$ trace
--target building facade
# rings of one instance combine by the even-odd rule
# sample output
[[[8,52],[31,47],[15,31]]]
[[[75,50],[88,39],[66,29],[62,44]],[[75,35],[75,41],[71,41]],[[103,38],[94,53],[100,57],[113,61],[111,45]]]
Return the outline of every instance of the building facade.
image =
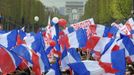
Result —
[[[80,18],[84,13],[84,9],[85,3],[81,1],[72,1],[74,2],[70,1],[71,2],[68,1],[66,2],[65,3],[65,15],[68,15],[69,16],[69,20],[68,20],[70,24],[78,22]]]

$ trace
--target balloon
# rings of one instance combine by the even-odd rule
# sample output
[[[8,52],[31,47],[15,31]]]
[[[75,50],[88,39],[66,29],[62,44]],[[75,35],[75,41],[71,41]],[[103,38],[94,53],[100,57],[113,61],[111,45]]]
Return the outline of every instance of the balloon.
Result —
[[[60,19],[58,23],[60,26],[65,27],[66,27],[67,21],[64,19]]]
[[[59,22],[59,19],[56,17],[53,17],[52,21],[55,25],[56,24]]]
[[[34,19],[35,21],[39,21],[39,17],[37,16],[35,16]]]
[[[53,40],[52,40],[50,41],[49,42],[50,46],[54,47],[56,44],[57,43]]]

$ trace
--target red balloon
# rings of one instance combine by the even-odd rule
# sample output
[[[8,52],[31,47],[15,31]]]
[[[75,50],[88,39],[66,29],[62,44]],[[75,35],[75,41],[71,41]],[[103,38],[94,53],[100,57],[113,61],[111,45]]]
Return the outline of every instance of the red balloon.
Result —
[[[52,40],[50,41],[49,42],[50,46],[54,47],[56,44],[57,43],[53,40]]]
[[[65,27],[66,27],[67,21],[64,19],[60,19],[58,23],[60,26]]]

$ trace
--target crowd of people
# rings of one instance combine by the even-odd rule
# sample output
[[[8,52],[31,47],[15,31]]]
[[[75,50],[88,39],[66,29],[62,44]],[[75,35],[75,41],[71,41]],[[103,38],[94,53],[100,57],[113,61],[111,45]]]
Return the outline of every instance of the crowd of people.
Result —
[[[97,60],[93,57],[92,52],[92,51],[87,50],[87,51],[80,48],[78,48],[76,49],[79,54],[81,58],[81,60],[90,60],[95,61]],[[36,74],[32,71],[32,67],[26,67],[25,69],[21,69],[20,67],[21,66],[17,67],[15,71],[7,75],[34,75]],[[134,75],[134,62],[132,63],[126,63],[126,75]],[[70,75],[71,73],[71,71],[70,70],[66,70],[64,71],[60,70],[61,74],[64,75]],[[54,56],[53,61],[50,61],[50,64],[52,64],[56,62],[56,60],[55,62],[56,58]],[[0,28],[0,30],[2,30],[2,26],[3,27],[1,23]],[[48,71],[44,73],[41,74],[45,75]],[[2,72],[0,72],[0,75],[2,75]]]
[[[27,67],[29,68],[22,69],[18,67],[19,68],[15,69],[17,70],[12,73],[6,75],[34,75],[36,74],[32,71],[32,67]],[[93,60],[94,61],[95,60],[90,53],[80,50],[82,49],[77,49],[78,53],[81,55],[81,59],[84,60]],[[128,64],[130,63],[126,63],[127,67],[126,65],[126,75],[134,75],[134,63]],[[70,71],[68,70],[64,71],[61,71],[61,75],[70,75]],[[44,75],[48,72],[46,72],[41,75]],[[51,64],[55,62],[55,61],[49,63],[51,63]],[[1,75],[3,75],[1,71],[0,74]]]

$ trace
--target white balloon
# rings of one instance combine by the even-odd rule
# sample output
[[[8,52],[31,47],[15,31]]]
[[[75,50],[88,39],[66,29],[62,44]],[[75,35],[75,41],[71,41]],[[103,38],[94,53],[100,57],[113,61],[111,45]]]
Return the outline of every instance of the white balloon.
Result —
[[[34,19],[35,21],[39,21],[39,17],[37,16],[35,16]]]
[[[52,22],[56,24],[60,21],[59,20],[57,17],[53,17]]]

